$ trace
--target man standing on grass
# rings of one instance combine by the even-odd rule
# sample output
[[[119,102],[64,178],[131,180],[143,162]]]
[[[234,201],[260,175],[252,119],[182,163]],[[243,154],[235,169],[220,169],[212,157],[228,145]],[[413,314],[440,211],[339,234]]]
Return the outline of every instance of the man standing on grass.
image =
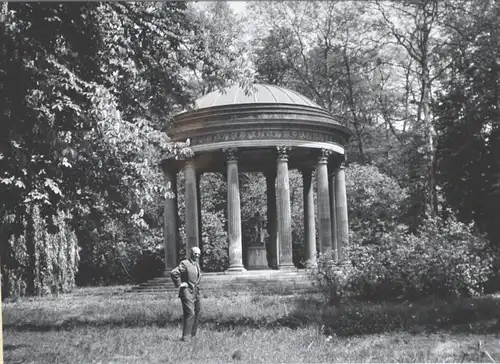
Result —
[[[179,297],[181,300],[183,312],[183,331],[181,340],[185,341],[189,339],[189,336],[193,337],[196,335],[200,309],[200,302],[199,283],[201,279],[201,272],[199,266],[199,260],[201,253],[200,249],[197,247],[192,247],[190,253],[190,258],[180,262],[179,266],[171,271],[171,277],[176,288],[179,288]]]

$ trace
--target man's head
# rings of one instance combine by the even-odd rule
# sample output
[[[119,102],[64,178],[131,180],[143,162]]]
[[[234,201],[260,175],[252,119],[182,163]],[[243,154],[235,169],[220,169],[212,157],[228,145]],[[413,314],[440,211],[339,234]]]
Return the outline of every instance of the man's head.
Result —
[[[197,247],[192,247],[190,251],[191,251],[191,259],[197,261],[199,258],[201,254],[201,250]]]

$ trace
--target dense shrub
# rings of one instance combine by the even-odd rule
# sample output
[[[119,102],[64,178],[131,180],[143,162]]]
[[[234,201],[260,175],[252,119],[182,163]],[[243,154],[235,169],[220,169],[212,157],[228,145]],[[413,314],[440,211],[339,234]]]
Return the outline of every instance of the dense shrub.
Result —
[[[399,185],[397,181],[381,172],[376,166],[351,164],[346,170],[346,188],[350,230],[355,234],[356,238],[363,242],[370,243],[376,242],[380,240],[384,234],[391,232],[401,223],[401,217],[405,215],[405,202],[408,197],[407,191]]]
[[[311,274],[314,284],[319,286],[331,304],[337,305],[351,293],[350,290],[353,278],[355,276],[352,267],[352,265],[344,263],[341,264],[333,260],[333,255],[323,254],[318,254],[317,261],[317,266],[311,269]]]
[[[320,282],[332,297],[343,297],[347,293],[367,299],[383,299],[398,298],[413,299],[423,296],[470,296],[482,294],[492,271],[492,253],[489,249],[486,239],[476,235],[471,226],[466,225],[451,217],[445,220],[437,219],[425,221],[416,235],[401,231],[383,234],[378,244],[364,244],[354,240],[346,250],[349,263],[340,268],[333,263],[329,257],[320,257],[317,272],[315,272],[316,280]]]
[[[144,227],[139,227],[135,224],[111,218],[104,218],[97,224],[90,219],[81,219],[77,233],[80,248],[81,256],[78,272],[76,276],[77,286],[123,284],[127,284],[144,280],[144,274],[140,273],[142,261],[149,260],[148,256],[156,254],[160,260],[164,259],[159,250],[163,248],[162,229],[150,227],[148,232]],[[95,226],[94,230],[90,229]]]

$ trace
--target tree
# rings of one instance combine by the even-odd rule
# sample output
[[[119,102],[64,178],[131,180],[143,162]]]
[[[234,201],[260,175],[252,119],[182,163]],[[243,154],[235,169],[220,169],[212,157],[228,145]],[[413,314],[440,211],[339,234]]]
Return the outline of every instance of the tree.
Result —
[[[390,39],[405,51],[410,60],[407,64],[407,71],[415,78],[419,86],[416,96],[417,107],[415,120],[411,127],[412,136],[409,174],[411,179],[413,205],[415,221],[413,225],[414,230],[424,216],[433,217],[438,210],[436,182],[436,167],[433,117],[431,108],[433,84],[446,67],[440,61],[437,56],[438,52],[446,43],[444,36],[443,24],[439,19],[444,16],[448,4],[432,0],[417,0],[396,4],[389,5],[376,0],[375,4],[382,18],[379,23],[386,32],[380,41],[390,43]]]
[[[495,244],[500,236],[497,208],[500,197],[499,183],[500,167],[498,160],[500,153],[500,106],[499,101],[500,59],[498,39],[498,32],[500,8],[498,2],[484,0],[473,7],[467,2],[458,2],[447,19],[452,39],[447,48],[443,50],[443,55],[450,63],[450,67],[441,76],[442,89],[436,101],[437,129],[437,150],[439,171],[438,177],[442,185],[448,207],[458,212],[460,218],[466,221],[474,221],[481,231],[488,233],[490,241]]]
[[[246,18],[235,13],[227,2],[206,2],[188,6],[188,17],[195,27],[193,41],[190,51],[195,54],[199,54],[200,61],[196,63],[190,78],[190,85],[197,98],[217,89],[222,89],[230,83],[239,83],[244,89],[248,89],[253,80],[252,72],[249,66],[249,52],[246,24]]]
[[[379,45],[374,34],[365,32],[372,16],[366,4],[353,2],[318,2],[314,7],[308,2],[260,2],[252,4],[251,9],[260,23],[271,24],[269,32],[257,33],[254,39],[256,78],[264,82],[276,83],[295,90],[304,94],[332,113],[338,122],[354,130],[354,136],[348,148],[349,160],[364,163],[383,164],[388,153],[381,155],[380,151],[389,151],[396,140],[392,135],[384,131],[390,125],[380,121],[391,116],[392,110],[387,106],[381,110],[380,103],[381,95],[396,95],[384,74],[384,82],[380,82],[383,73]],[[390,147],[381,146],[385,141]]]
[[[2,268],[7,271],[20,262],[7,243],[12,235],[18,238],[27,234],[26,218],[35,207],[40,207],[40,217],[51,233],[57,234],[61,228],[75,230],[81,250],[80,267],[89,267],[79,277],[88,277],[92,283],[110,279],[109,266],[121,255],[135,249],[135,254],[145,247],[151,249],[161,243],[161,201],[166,192],[158,165],[160,159],[170,155],[183,154],[189,149],[182,143],[170,143],[162,131],[168,119],[173,113],[186,107],[192,99],[186,74],[213,57],[202,50],[194,53],[191,48],[198,43],[193,31],[195,24],[189,20],[184,3],[127,4],[111,3],[30,4],[12,4],[6,15],[3,6],[2,51],[5,56],[0,61],[0,80],[2,127],[5,131],[0,138],[0,162],[2,169],[0,195],[4,204],[0,217],[3,223],[2,254]],[[31,288],[36,273],[36,262],[30,258],[27,268]],[[60,212],[71,213],[72,218],[62,224],[54,222]],[[37,241],[27,239],[26,244],[31,257]]]

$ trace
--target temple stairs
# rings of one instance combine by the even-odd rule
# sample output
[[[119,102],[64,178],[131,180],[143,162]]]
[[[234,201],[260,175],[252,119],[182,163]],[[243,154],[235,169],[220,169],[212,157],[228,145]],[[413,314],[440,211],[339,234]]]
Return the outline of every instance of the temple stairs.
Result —
[[[209,273],[204,273],[200,284],[201,292],[206,291],[212,293],[219,291],[252,291],[258,293],[295,293],[318,292],[319,288],[312,283],[310,270],[301,269],[290,271],[285,271],[268,269],[266,270],[249,270],[244,272],[232,273],[225,272]],[[139,293],[175,292],[179,291],[174,286],[172,281],[168,275],[155,278],[132,288],[130,292]]]

